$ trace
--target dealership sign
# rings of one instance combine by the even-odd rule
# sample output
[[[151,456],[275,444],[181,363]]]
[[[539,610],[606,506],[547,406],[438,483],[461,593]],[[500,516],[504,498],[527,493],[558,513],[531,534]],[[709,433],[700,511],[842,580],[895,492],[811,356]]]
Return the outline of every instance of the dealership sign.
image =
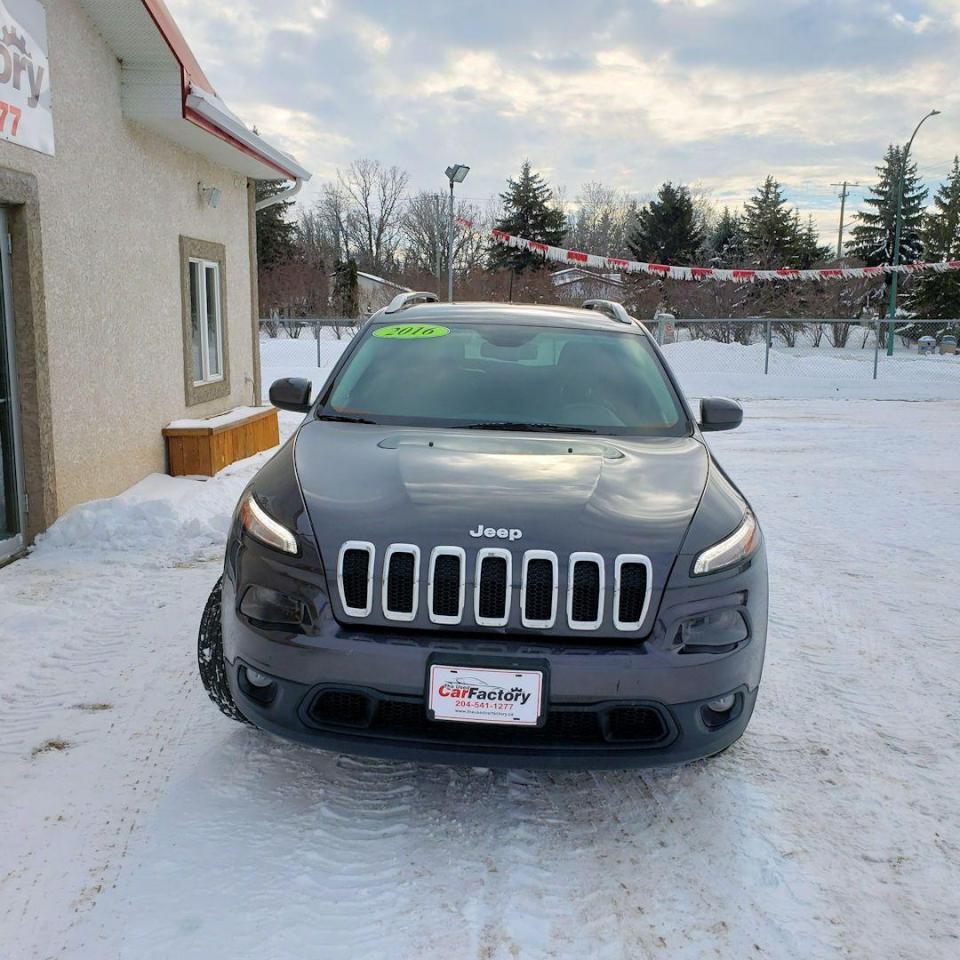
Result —
[[[54,155],[54,141],[45,8],[36,0],[0,0],[0,138],[50,155]]]

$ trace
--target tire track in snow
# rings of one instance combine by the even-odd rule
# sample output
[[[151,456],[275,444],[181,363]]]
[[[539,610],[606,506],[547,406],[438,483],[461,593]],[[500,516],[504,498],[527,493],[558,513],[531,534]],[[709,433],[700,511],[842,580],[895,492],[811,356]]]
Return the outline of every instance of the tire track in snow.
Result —
[[[70,614],[53,616],[55,631],[34,639],[46,649],[59,646],[59,652],[45,656],[5,698],[0,711],[1,747],[26,776],[51,782],[41,810],[19,810],[19,822],[44,821],[67,845],[15,842],[19,870],[0,879],[5,909],[0,923],[24,937],[23,957],[59,954],[102,893],[116,882],[131,838],[142,815],[162,789],[175,760],[167,745],[181,742],[191,718],[176,702],[140,696],[158,670],[172,673],[174,701],[186,691],[192,666],[189,656],[190,608],[173,625],[162,611],[167,598],[183,594],[185,574],[165,568],[158,570],[145,564],[127,564],[120,577],[114,567],[108,576],[79,580],[68,579],[55,604]],[[66,752],[31,758],[30,749],[48,736],[63,736],[71,742]],[[76,707],[85,700],[110,703],[108,711],[84,712]],[[7,785],[5,807],[17,811],[16,780]],[[10,634],[19,617],[7,617],[2,626],[6,645],[17,642]],[[66,900],[51,899],[50,890],[62,891]]]

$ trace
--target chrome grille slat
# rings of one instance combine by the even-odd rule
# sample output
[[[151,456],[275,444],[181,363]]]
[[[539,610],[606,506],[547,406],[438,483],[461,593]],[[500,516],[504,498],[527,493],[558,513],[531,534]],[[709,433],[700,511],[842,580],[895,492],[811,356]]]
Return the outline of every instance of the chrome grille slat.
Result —
[[[382,608],[384,616],[388,619],[398,621],[411,621],[416,618],[419,594],[419,572],[420,550],[415,544],[391,544],[387,549],[384,556],[382,579]]]
[[[512,556],[509,550],[501,548],[484,548],[478,551],[475,570],[474,607],[475,624],[482,626],[505,626],[509,621],[512,593]],[[500,596],[502,590],[502,601]]]
[[[536,550],[529,550],[524,553],[521,586],[521,622],[524,626],[539,629],[548,629],[554,626],[556,618],[558,583],[558,560],[556,554],[550,551]]]
[[[521,565],[519,583],[513,582],[513,553],[507,548],[491,547],[478,549],[473,566],[473,623],[477,626],[503,627],[510,624],[514,590],[519,587],[519,623],[533,630],[551,630],[557,626],[559,590],[566,590],[566,628],[578,631],[597,631],[607,624],[622,632],[636,632],[643,626],[649,611],[653,581],[651,560],[642,554],[621,554],[615,557],[612,579],[612,604],[607,597],[607,567],[600,553],[572,552],[563,565],[553,551],[528,550],[517,556]],[[464,613],[467,582],[467,553],[461,546],[434,546],[425,573],[427,580],[426,615],[432,623],[453,625],[471,622]],[[397,543],[386,546],[379,574],[382,613],[387,620],[412,622],[420,615],[419,588],[421,573],[421,550],[416,544]],[[338,595],[345,614],[355,618],[369,618],[373,605],[373,584],[377,548],[370,541],[348,541],[340,546],[337,564]]]
[[[652,568],[650,560],[646,556],[637,554],[621,554],[615,560],[615,585],[612,615],[615,628],[621,631],[632,631],[638,629],[646,617],[650,601],[652,586]]]
[[[372,609],[373,590],[372,586],[376,547],[369,541],[347,541],[340,548],[337,565],[337,577],[339,594],[344,610],[349,616],[368,617]],[[365,555],[367,559],[363,562],[361,555]]]
[[[604,562],[602,556],[595,553],[579,552],[570,555],[567,570],[568,589],[567,594],[567,618],[570,628],[576,630],[596,630],[602,625],[604,612]]]
[[[463,548],[450,546],[440,546],[432,548],[428,578],[428,608],[430,620],[435,623],[444,624],[456,624],[461,622],[463,614],[466,576],[466,555]],[[457,566],[455,574],[452,565],[455,561]]]

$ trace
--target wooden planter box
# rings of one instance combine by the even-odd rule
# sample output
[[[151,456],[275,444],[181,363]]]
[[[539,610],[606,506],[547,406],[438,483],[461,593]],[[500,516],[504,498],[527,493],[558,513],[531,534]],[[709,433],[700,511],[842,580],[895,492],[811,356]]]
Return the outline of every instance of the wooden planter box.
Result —
[[[250,456],[279,444],[279,429],[276,407],[253,408],[248,407],[235,410],[223,415],[204,420],[176,420],[162,430],[167,446],[169,474],[173,476],[196,475],[211,476],[231,463]]]

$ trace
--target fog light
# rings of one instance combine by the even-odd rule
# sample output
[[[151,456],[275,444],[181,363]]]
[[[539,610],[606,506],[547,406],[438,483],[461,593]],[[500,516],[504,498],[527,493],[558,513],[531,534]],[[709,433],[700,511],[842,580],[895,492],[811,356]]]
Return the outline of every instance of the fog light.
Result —
[[[238,680],[241,691],[248,697],[259,704],[266,706],[270,705],[276,697],[278,690],[278,684],[271,678],[255,670],[242,665],[238,672]]]
[[[732,709],[736,698],[736,694],[730,694],[711,701],[707,704],[708,709],[716,713],[721,714],[725,713]]]
[[[304,606],[302,602],[272,589],[254,584],[248,588],[244,594],[240,607],[241,613],[253,620],[268,623],[287,625],[298,625],[304,622]]]

